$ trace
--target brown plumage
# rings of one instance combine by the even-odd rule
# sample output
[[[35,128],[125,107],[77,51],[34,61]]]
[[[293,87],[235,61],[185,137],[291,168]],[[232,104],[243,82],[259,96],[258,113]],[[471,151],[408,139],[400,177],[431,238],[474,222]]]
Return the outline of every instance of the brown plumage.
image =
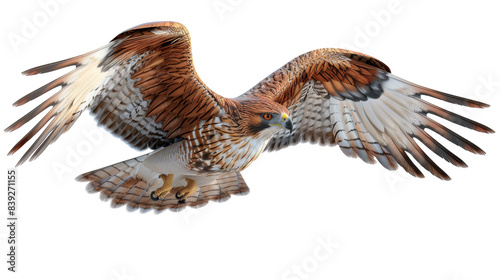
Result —
[[[360,53],[339,49],[318,49],[295,58],[239,97],[231,99],[217,95],[203,83],[193,67],[189,34],[182,24],[171,22],[159,22],[140,25],[121,33],[104,47],[80,56],[30,69],[22,73],[30,76],[76,65],[75,69],[18,100],[13,105],[20,106],[57,87],[61,89],[26,115],[8,127],[6,131],[16,130],[46,109],[50,108],[44,117],[8,153],[13,154],[39,132],[40,135],[20,160],[19,164],[36,158],[78,119],[81,113],[88,108],[99,124],[104,126],[135,148],[142,149],[150,148],[156,152],[80,175],[79,180],[90,181],[89,189],[101,192],[105,198],[113,197],[113,205],[127,204],[131,209],[180,209],[186,205],[197,206],[203,205],[209,200],[224,200],[231,194],[247,193],[248,189],[239,172],[247,167],[265,150],[272,151],[302,142],[338,145],[346,155],[359,158],[369,163],[379,162],[386,168],[392,170],[401,165],[408,173],[418,177],[424,176],[410,156],[433,175],[446,180],[451,179],[419,146],[417,139],[435,153],[456,166],[465,167],[465,163],[425,131],[430,129],[455,144],[473,153],[485,154],[479,147],[426,115],[430,114],[480,132],[493,133],[490,128],[421,99],[422,95],[470,107],[481,108],[489,106],[480,102],[440,92],[417,85],[393,75],[385,64],[374,58]],[[172,187],[157,176],[174,174]],[[192,180],[197,186],[194,190],[189,185]]]

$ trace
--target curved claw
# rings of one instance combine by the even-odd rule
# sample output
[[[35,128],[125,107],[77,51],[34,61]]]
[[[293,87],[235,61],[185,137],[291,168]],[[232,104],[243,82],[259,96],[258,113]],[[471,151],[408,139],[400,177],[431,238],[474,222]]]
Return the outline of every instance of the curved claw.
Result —
[[[181,199],[185,196],[181,195],[181,193],[179,191],[175,194],[176,199]]]
[[[178,199],[178,204],[182,204],[186,203],[186,199],[182,197],[184,197],[185,196],[180,194],[182,193],[178,192],[175,195],[176,199]]]
[[[160,200],[159,199],[159,197],[155,195],[155,191],[152,191],[150,196],[151,200],[156,201]]]

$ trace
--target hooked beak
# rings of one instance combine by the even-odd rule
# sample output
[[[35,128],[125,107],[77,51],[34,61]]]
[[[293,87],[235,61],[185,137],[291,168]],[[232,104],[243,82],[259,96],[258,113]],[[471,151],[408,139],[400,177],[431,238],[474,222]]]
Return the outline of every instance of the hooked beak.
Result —
[[[289,130],[291,132],[293,129],[293,124],[292,120],[288,116],[286,113],[283,113],[282,118],[283,121],[281,125],[285,128]]]

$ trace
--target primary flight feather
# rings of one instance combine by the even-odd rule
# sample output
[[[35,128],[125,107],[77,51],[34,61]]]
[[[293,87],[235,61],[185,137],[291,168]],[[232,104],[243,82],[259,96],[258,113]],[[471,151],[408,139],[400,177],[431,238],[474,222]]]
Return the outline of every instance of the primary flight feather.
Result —
[[[77,180],[89,181],[88,190],[101,192],[104,199],[111,198],[114,206],[126,204],[129,209],[181,209],[187,206],[203,206],[210,200],[224,201],[232,194],[245,194],[249,190],[240,173],[264,151],[278,150],[302,142],[338,145],[346,155],[360,158],[369,164],[377,161],[387,169],[393,170],[400,166],[413,176],[424,177],[414,161],[439,178],[449,180],[449,176],[423,151],[416,139],[436,154],[456,166],[465,167],[465,163],[425,131],[431,130],[464,149],[477,154],[485,154],[479,147],[428,116],[432,114],[449,121],[480,132],[493,133],[487,126],[446,110],[422,99],[422,95],[470,107],[481,108],[489,106],[480,102],[440,92],[411,83],[392,74],[387,66],[375,58],[356,52],[339,49],[319,49],[304,54],[292,60],[245,93],[235,98],[225,98],[215,93],[202,82],[193,66],[189,34],[183,25],[173,22],[159,22],[140,25],[121,33],[105,46],[80,56],[30,69],[22,73],[31,75],[48,72],[70,66],[77,66],[73,70],[16,101],[14,106],[20,106],[59,86],[60,90],[5,130],[14,131],[48,108],[46,115],[8,152],[12,155],[38,133],[38,138],[21,158],[19,164],[36,158],[63,133],[71,127],[85,109],[89,109],[99,123],[132,146],[141,150],[149,148],[154,151],[144,155],[80,175]]]

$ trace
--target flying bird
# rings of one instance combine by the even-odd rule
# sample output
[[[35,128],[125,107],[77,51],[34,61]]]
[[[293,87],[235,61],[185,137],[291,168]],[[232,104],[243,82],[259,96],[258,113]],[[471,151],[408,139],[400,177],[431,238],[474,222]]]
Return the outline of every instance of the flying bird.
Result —
[[[6,129],[13,132],[47,109],[47,113],[12,149],[9,154],[15,153],[33,137],[39,135],[17,164],[36,159],[88,109],[100,125],[138,150],[152,149],[150,153],[79,175],[76,180],[89,182],[87,189],[92,192],[100,192],[103,200],[112,199],[112,206],[127,205],[128,209],[179,210],[187,206],[197,207],[205,205],[210,200],[225,201],[233,194],[246,194],[249,190],[240,172],[249,166],[264,151],[275,151],[303,142],[337,145],[347,156],[358,157],[371,165],[377,161],[385,168],[393,170],[400,166],[412,176],[424,177],[416,163],[438,178],[446,180],[451,179],[422,149],[421,144],[455,166],[466,167],[465,163],[426,131],[431,130],[466,150],[478,154],[484,154],[482,149],[429,116],[429,114],[480,132],[493,133],[487,126],[439,107],[421,98],[425,96],[469,107],[484,108],[487,104],[433,90],[407,81],[392,74],[388,66],[373,57],[358,52],[331,48],[319,49],[302,54],[280,68],[245,93],[235,98],[223,98],[206,86],[197,74],[193,65],[189,32],[182,24],[174,22],[157,22],[143,24],[122,32],[106,45],[83,55],[29,69],[22,74],[33,75],[52,71],[70,66],[76,66],[73,70],[16,101],[13,106],[21,106],[55,88],[61,89]]]

